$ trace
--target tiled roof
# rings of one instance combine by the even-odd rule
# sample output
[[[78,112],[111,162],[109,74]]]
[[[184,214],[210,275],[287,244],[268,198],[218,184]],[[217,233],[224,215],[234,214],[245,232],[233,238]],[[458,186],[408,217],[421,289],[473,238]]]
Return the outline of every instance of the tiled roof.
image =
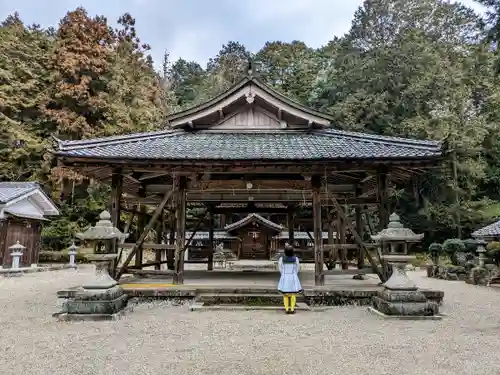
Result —
[[[472,233],[472,237],[482,238],[487,237],[493,237],[500,236],[500,221],[498,221],[479,229]]]
[[[236,239],[239,237],[236,237],[232,236],[225,231],[214,231],[214,240],[232,239]],[[208,240],[209,238],[209,232],[207,231],[197,231],[193,237],[193,241],[196,240]],[[186,232],[185,236],[187,240],[191,237],[192,233],[193,232],[187,231]]]
[[[0,182],[0,204],[4,204],[9,202],[17,198],[34,190],[39,188],[39,185],[33,182]]]
[[[256,221],[260,223],[260,224],[277,231],[280,231],[284,228],[280,225],[268,220],[260,215],[253,213],[249,215],[238,221],[228,225],[226,225],[224,229],[228,232],[244,226],[252,222],[252,221]]]
[[[280,130],[226,133],[215,131],[204,131],[190,132],[182,131],[166,131],[142,133],[125,136],[76,141],[59,141],[59,148],[55,154],[62,156],[96,158],[177,160],[313,160],[368,158],[372,159],[413,158],[435,157],[441,155],[441,148],[438,142],[372,135],[331,129],[295,131]]]
[[[310,240],[310,238],[307,232],[303,231],[294,231],[294,240]],[[275,237],[281,240],[288,240],[289,236],[288,231],[283,231],[277,236]],[[324,231],[326,232],[322,232],[322,239],[328,239],[328,232]],[[335,232],[334,235],[335,237]]]

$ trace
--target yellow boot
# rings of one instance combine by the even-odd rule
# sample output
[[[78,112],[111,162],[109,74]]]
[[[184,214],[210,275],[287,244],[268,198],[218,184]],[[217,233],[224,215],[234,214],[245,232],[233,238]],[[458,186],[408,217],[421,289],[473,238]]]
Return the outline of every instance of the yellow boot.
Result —
[[[294,294],[293,293],[290,297],[290,309],[291,313],[295,313],[296,299],[296,295]]]
[[[283,297],[283,299],[285,310],[288,313],[290,310],[290,303],[289,296],[285,294]]]

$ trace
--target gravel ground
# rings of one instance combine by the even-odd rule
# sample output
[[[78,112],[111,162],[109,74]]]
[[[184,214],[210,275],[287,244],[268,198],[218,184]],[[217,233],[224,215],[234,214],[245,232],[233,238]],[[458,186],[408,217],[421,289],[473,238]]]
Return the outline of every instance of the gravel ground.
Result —
[[[442,321],[411,322],[407,321],[385,321],[369,314],[365,308],[339,308],[325,312],[305,312],[292,315],[266,311],[235,312],[189,312],[186,306],[169,306],[165,303],[139,305],[129,317],[115,322],[57,322],[50,315],[58,310],[55,294],[58,289],[81,283],[91,270],[87,268],[80,271],[69,270],[26,275],[20,278],[0,279],[0,375],[26,375],[133,374],[219,375],[276,374],[346,374],[350,375],[459,374],[487,375],[500,373],[500,290],[471,286],[461,282],[431,280],[424,278],[422,272],[412,273],[421,286],[436,288],[446,291],[443,311],[449,315]]]

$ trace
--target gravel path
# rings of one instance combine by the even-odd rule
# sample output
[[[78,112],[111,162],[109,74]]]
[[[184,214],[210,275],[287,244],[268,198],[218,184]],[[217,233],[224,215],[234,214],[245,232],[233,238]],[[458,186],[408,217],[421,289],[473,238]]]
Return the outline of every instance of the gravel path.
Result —
[[[70,270],[26,275],[20,278],[0,279],[0,374],[100,375],[185,374],[196,375],[299,374],[394,375],[417,374],[458,375],[462,374],[481,375],[498,374],[500,370],[500,290],[471,286],[461,282],[430,280],[423,277],[423,273],[412,273],[420,285],[445,290],[445,304],[442,310],[450,316],[441,321],[410,322],[406,321],[385,321],[371,315],[363,308],[339,308],[325,312],[305,312],[291,316],[275,312],[188,312],[186,306],[169,307],[164,303],[139,305],[129,317],[116,322],[56,322],[50,315],[58,310],[55,294],[58,289],[81,283],[90,270],[84,269],[78,272]]]

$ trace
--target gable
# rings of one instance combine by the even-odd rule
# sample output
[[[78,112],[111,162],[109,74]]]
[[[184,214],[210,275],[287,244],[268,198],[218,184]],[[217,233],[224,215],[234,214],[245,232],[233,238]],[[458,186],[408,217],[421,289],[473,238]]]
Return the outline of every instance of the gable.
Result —
[[[211,126],[211,129],[239,129],[243,130],[248,129],[278,129],[286,127],[286,123],[279,120],[277,116],[260,108],[252,106],[236,112],[225,118],[215,125]]]
[[[56,205],[42,192],[40,188],[36,188],[7,202],[1,205],[0,206],[0,217],[3,217],[6,212],[21,216],[32,217],[42,217],[46,216],[59,215],[59,211]]]
[[[253,78],[244,80],[219,96],[205,103],[187,110],[168,116],[167,120],[171,128],[180,128],[203,129],[214,126],[221,121],[229,121],[229,117],[236,111],[243,106],[265,109],[272,114],[271,118],[276,117],[279,121],[283,120],[291,125],[301,127],[324,127],[330,125],[331,116],[308,108],[285,97],[274,90],[266,86],[256,79]],[[264,117],[257,120],[260,121],[268,120],[268,125],[277,126]]]

